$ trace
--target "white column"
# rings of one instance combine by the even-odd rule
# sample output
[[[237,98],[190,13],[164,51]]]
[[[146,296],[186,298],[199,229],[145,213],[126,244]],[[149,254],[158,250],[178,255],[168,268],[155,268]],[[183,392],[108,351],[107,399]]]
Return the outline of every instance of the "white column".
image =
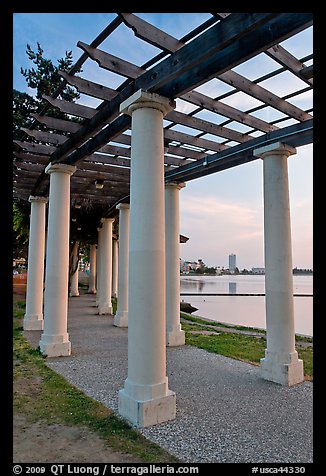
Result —
[[[101,261],[102,241],[102,229],[103,228],[99,227],[97,229],[98,233],[98,237],[97,256],[97,260],[96,258],[97,264],[97,291],[96,302],[96,306],[98,306],[100,301],[101,287]]]
[[[130,208],[129,204],[120,203],[116,207],[119,211],[119,251],[118,274],[118,300],[117,311],[114,320],[114,325],[120,327],[128,327],[128,277],[129,255],[129,214],[130,216],[129,208]]]
[[[67,331],[68,291],[69,253],[69,228],[70,206],[70,177],[75,171],[77,167],[61,164],[50,164],[46,167],[45,172],[50,174],[49,208],[48,219],[47,256],[45,288],[44,317],[44,331],[41,337],[40,344],[40,348],[41,352],[49,357],[55,357],[59,356],[70,355],[71,351],[71,345]]]
[[[97,266],[96,259],[96,246],[97,245],[94,244],[90,245],[90,267],[89,280],[89,284],[88,293],[92,294],[96,294],[96,264]]]
[[[101,218],[102,226],[101,258],[100,285],[100,292],[98,310],[99,315],[108,314],[112,314],[111,292],[112,288],[112,225],[114,221],[114,218]]]
[[[112,242],[112,296],[116,298],[117,298],[118,294],[118,243],[117,239],[113,239]]]
[[[132,115],[130,210],[129,296],[128,343],[128,375],[123,388],[119,393],[119,413],[138,427],[143,427],[174,419],[176,414],[176,394],[168,389],[168,380],[166,373],[165,298],[165,240],[163,118],[175,105],[173,101],[155,94],[139,90],[120,106],[120,111]]]
[[[73,254],[72,258],[72,262],[73,270],[77,264],[77,267],[75,273],[73,273],[71,277],[70,288],[70,295],[71,297],[75,297],[79,296],[78,285],[79,275],[77,261],[78,263],[78,250],[79,242],[75,241],[72,252]]]
[[[179,204],[179,191],[186,185],[183,183],[170,183],[165,185],[165,228],[166,250],[166,342],[168,346],[177,346],[185,344],[185,332],[181,330],[180,317],[180,256],[179,249],[180,245]]]
[[[293,281],[290,212],[287,161],[288,156],[296,153],[296,149],[280,142],[258,149],[253,153],[263,159],[264,187],[264,224],[265,260],[266,315],[267,347],[265,354],[265,358],[261,360],[261,374],[264,379],[273,381],[283,385],[290,386],[304,381],[303,361],[298,359],[298,355],[295,349],[295,336],[293,298]]]
[[[29,199],[31,206],[28,257],[27,287],[26,294],[26,311],[23,322],[23,326],[24,330],[43,330],[43,291],[44,269],[45,239],[45,215],[47,198],[38,196],[30,196]]]

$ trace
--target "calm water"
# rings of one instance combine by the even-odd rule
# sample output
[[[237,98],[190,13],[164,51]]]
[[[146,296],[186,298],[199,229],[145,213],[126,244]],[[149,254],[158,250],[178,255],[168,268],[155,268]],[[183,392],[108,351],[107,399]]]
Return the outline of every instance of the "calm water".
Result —
[[[189,302],[199,310],[192,315],[205,317],[216,321],[265,329],[266,327],[265,300],[265,296],[230,296],[181,296],[182,301]],[[265,276],[245,275],[233,276],[229,275],[221,276],[180,276],[180,293],[186,293],[265,293]],[[294,297],[295,333],[313,336],[313,297]],[[293,279],[294,294],[313,294],[313,276],[301,276],[295,275]]]

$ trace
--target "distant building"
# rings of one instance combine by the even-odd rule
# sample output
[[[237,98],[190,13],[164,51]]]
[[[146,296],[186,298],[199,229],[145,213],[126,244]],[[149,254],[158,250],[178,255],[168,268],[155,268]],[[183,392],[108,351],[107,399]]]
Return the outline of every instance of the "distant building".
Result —
[[[232,272],[230,273],[235,272],[236,266],[236,255],[234,254],[230,254],[229,257],[229,271]]]
[[[251,272],[253,274],[257,274],[264,275],[265,273],[265,268],[257,267],[252,267]]]

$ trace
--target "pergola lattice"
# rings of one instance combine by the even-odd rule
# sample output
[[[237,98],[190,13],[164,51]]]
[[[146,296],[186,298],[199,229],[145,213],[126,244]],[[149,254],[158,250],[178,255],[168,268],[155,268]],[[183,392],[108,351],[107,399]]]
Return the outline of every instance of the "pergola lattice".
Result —
[[[50,177],[43,171],[49,162],[77,165],[78,169],[71,178],[72,217],[77,217],[77,221],[71,223],[71,234],[81,236],[87,241],[96,241],[96,228],[101,218],[116,215],[116,204],[129,201],[131,152],[131,117],[119,112],[119,105],[139,89],[147,90],[178,101],[176,109],[167,114],[164,121],[165,182],[185,182],[254,160],[253,150],[273,142],[282,141],[294,147],[311,143],[313,127],[312,107],[302,110],[295,101],[313,88],[313,54],[298,58],[278,44],[312,25],[312,13],[212,13],[210,18],[181,39],[176,38],[131,13],[117,13],[116,17],[90,45],[78,41],[83,53],[68,74],[63,72],[61,85],[52,97],[44,97],[48,103],[80,121],[76,122],[46,116],[47,107],[33,115],[34,120],[30,129],[22,129],[24,133],[21,140],[15,141],[14,176],[14,199],[27,200],[30,195],[47,196]],[[145,41],[162,51],[140,66],[99,49],[101,43],[116,31],[131,28],[135,36],[132,48],[137,48],[137,41]],[[86,61],[95,61],[103,69],[120,76],[121,84],[115,89],[74,75]],[[269,73],[251,80],[232,69],[260,54],[268,55],[273,65]],[[271,78],[277,80],[283,72],[299,77],[297,89],[282,98],[260,84]],[[59,95],[67,83],[77,88],[80,93],[102,101],[96,108],[62,100]],[[224,100],[240,93],[259,100],[259,105],[243,111],[230,106]],[[209,82],[213,85],[221,82],[229,86],[229,91],[214,98],[199,91]],[[272,114],[277,111],[278,117],[270,122],[259,118],[259,111],[268,108]],[[103,181],[103,189],[96,188],[96,181]],[[79,209],[74,208],[75,203],[82,205]]]

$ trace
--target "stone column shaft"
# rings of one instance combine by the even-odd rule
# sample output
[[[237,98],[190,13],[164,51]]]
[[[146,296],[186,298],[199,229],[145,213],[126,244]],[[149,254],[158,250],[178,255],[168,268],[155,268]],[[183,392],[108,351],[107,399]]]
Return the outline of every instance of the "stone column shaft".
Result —
[[[112,241],[112,296],[116,298],[117,298],[118,294],[118,241],[114,238]]]
[[[181,330],[180,317],[180,255],[179,251],[180,243],[179,195],[180,191],[186,184],[182,184],[170,183],[165,185],[165,221],[166,257],[166,340],[168,346],[176,346],[185,344],[185,333]]]
[[[70,177],[76,169],[76,167],[62,164],[49,164],[45,171],[50,174],[49,210],[48,219],[47,256],[45,287],[44,312],[44,331],[41,337],[40,344],[40,348],[41,352],[49,357],[55,357],[59,356],[70,355],[71,351],[71,345],[67,331],[68,291],[69,253],[69,228],[70,206]]]
[[[72,275],[71,277],[70,288],[70,295],[71,297],[75,297],[79,296],[79,294],[78,285],[79,277],[78,264],[76,270]],[[73,268],[75,267],[78,261],[78,252],[79,242],[77,241],[76,240],[73,246],[73,258],[72,260],[73,264]]]
[[[89,284],[88,293],[95,294],[96,294],[96,269],[97,265],[96,256],[96,246],[97,245],[94,244],[90,245],[90,267],[89,280]]]
[[[128,278],[129,256],[129,218],[130,214],[129,209],[129,204],[120,204],[116,207],[119,211],[119,250],[118,273],[118,302],[117,311],[114,320],[114,325],[120,327],[128,327]]]
[[[128,343],[128,375],[124,387],[119,393],[119,413],[138,427],[144,427],[175,418],[176,408],[175,393],[168,389],[168,380],[166,374],[165,303],[165,236],[164,191],[163,117],[171,108],[171,101],[156,94],[138,91],[122,104],[120,110],[132,115],[131,167],[130,208],[129,296]]]
[[[264,183],[264,224],[265,258],[266,316],[267,344],[265,358],[261,360],[261,373],[263,378],[285,385],[290,386],[303,381],[303,361],[299,360],[295,345],[294,311],[293,302],[293,285],[291,231],[287,160],[288,156],[296,153],[295,149],[282,143],[277,143],[258,149],[254,153],[263,159]]]
[[[100,315],[105,314],[112,314],[111,292],[112,290],[112,226],[114,219],[108,218],[104,218],[106,219],[101,219],[102,223],[101,259],[100,282],[100,292],[98,309]]]
[[[31,203],[30,228],[29,235],[28,262],[26,301],[26,312],[24,317],[23,326],[24,330],[43,330],[43,302],[44,268],[45,240],[45,217],[47,198],[44,197],[30,196],[29,200]]]
[[[97,257],[97,291],[96,302],[96,306],[98,306],[100,301],[101,287],[101,261],[102,241],[102,228],[99,227],[98,229],[97,227],[98,235]]]

